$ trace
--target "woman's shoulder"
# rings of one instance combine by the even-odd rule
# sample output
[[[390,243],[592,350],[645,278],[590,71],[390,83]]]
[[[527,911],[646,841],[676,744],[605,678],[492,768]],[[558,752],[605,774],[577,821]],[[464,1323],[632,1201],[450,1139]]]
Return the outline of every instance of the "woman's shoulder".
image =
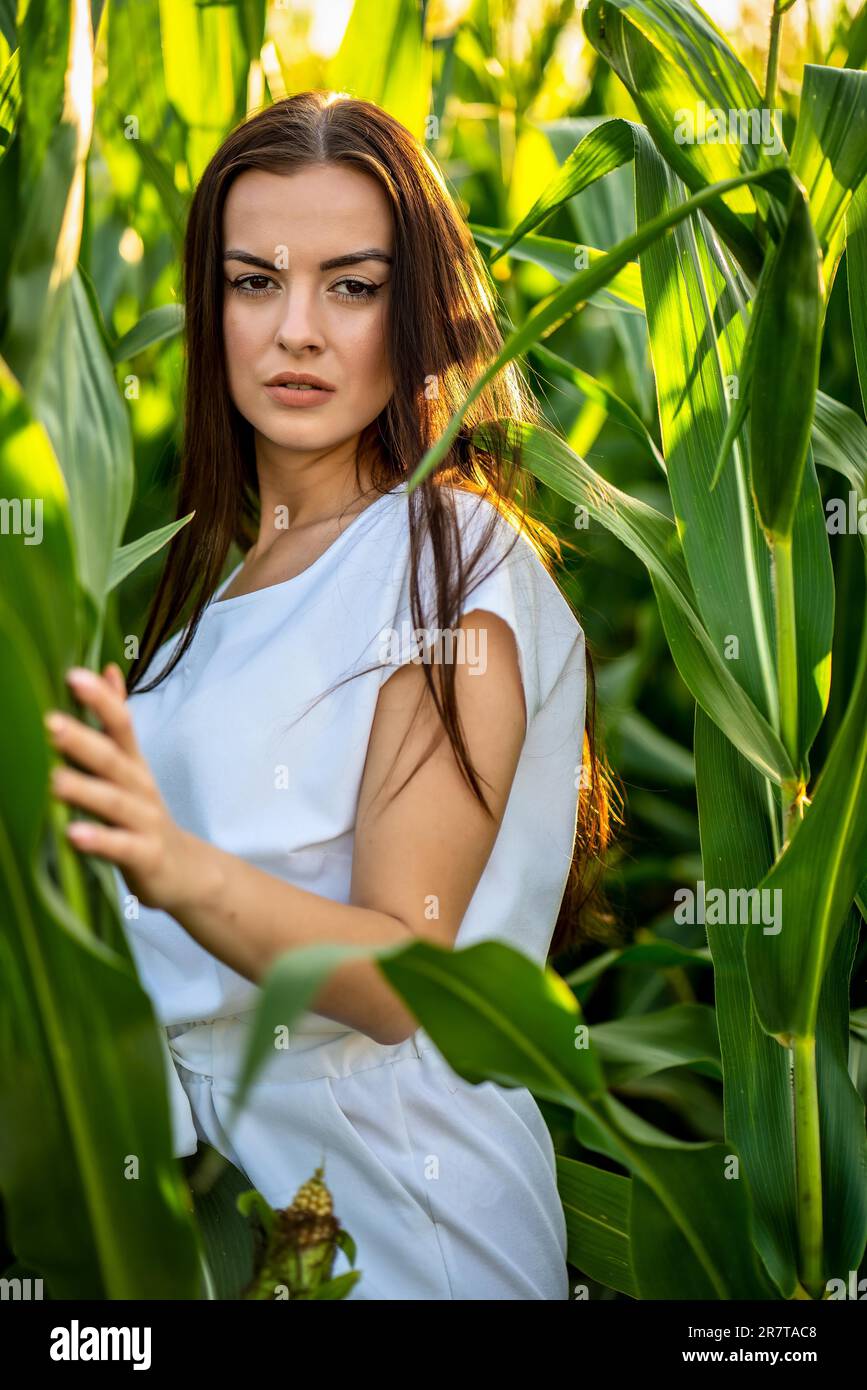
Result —
[[[534,536],[535,524],[521,525],[521,513],[495,496],[459,487],[449,487],[460,536],[461,562],[466,577],[460,612],[489,611],[504,619],[515,633],[529,712],[538,709],[561,679],[574,683],[574,697],[579,699],[584,667],[584,635],[580,621],[546,562],[545,550]],[[430,538],[425,536],[421,590],[435,608]]]

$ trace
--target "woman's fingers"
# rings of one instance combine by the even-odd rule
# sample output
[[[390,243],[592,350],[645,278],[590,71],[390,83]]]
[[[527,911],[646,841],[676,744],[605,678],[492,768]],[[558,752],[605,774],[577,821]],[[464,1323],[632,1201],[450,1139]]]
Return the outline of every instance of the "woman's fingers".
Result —
[[[117,664],[112,662],[106,665],[103,672],[103,677],[123,701],[127,698],[127,693],[125,681],[122,672]]]
[[[110,681],[84,668],[76,667],[66,673],[67,680],[77,699],[94,711],[102,723],[106,732],[122,750],[132,757],[139,757],[139,751],[126,699]]]
[[[52,743],[58,752],[98,776],[126,787],[146,791],[151,789],[150,773],[143,762],[123,752],[109,735],[93,729],[71,716],[53,710],[47,715],[49,735]]]
[[[123,866],[125,875],[131,866],[135,866],[139,855],[140,837],[128,830],[109,828],[95,823],[73,822],[67,826],[67,834],[70,840],[83,851],[100,856]]]
[[[51,772],[51,790],[65,801],[91,812],[116,826],[139,830],[148,813],[147,808],[140,795],[128,792],[113,782],[107,782],[69,768],[57,766]]]

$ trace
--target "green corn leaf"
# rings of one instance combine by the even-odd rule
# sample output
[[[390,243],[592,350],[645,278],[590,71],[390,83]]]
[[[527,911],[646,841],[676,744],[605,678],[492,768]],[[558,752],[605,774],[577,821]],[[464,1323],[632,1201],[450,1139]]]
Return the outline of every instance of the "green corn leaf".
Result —
[[[756,347],[756,327],[762,320],[762,308],[767,298],[772,266],[777,247],[771,246],[768,251],[749,314],[749,319],[743,341],[737,374],[738,394],[731,406],[724,434],[720,444],[710,486],[711,492],[717,485],[724,466],[731,454],[734,443],[748,415],[751,399]]]
[[[719,1043],[714,1012],[708,1004],[675,1004],[668,1008],[592,1025],[591,1037],[610,1084],[618,1086],[672,1067],[687,1066],[704,1075],[722,1080]]]
[[[635,136],[634,123],[618,118],[603,122],[590,131],[575,148],[525,216],[491,257],[492,264],[572,197],[605,175],[632,159],[634,154]]]
[[[182,252],[185,226],[191,195],[176,184],[175,166],[186,161],[186,127],[181,106],[171,105],[167,97],[161,10],[169,26],[179,17],[169,15],[157,0],[113,0],[108,12],[108,48],[110,59],[104,96],[97,104],[97,119],[110,153],[118,132],[140,161],[143,176],[158,196],[179,258]],[[207,47],[210,21],[197,33],[188,52],[190,73],[194,86],[198,83],[199,43]],[[167,63],[174,81],[175,66],[170,54]]]
[[[786,158],[776,123],[762,113],[763,102],[754,82],[727,43],[723,34],[697,5],[680,0],[592,0],[584,11],[583,23],[587,38],[621,78],[662,156],[692,191],[727,180],[742,172],[786,164]],[[758,191],[746,187],[723,194],[708,207],[708,217],[749,275],[757,277],[762,265],[762,249],[756,233],[756,213],[776,224],[776,213]],[[719,139],[719,123],[713,113],[719,112],[727,122],[731,111],[743,112],[746,129],[730,141]]]
[[[423,14],[417,6],[404,4],[402,0],[356,0],[341,45],[326,69],[326,81],[330,88],[376,102],[399,120],[421,141],[428,135],[426,124],[431,109],[432,47],[423,34]]]
[[[625,164],[607,175],[569,202],[568,208],[579,242],[608,249],[636,231],[632,168]],[[635,316],[621,315],[612,321],[611,326],[624,355],[624,361],[640,413],[645,420],[655,412],[655,389],[649,365],[646,324]],[[546,135],[558,161],[563,163],[577,142],[605,118],[599,116],[565,118],[540,124],[539,128]],[[636,278],[640,292],[640,276],[636,267]]]
[[[761,926],[749,926],[745,949],[755,1007],[764,1028],[773,1035],[814,1036],[822,982],[846,916],[867,871],[867,708],[867,627],[864,623],[858,672],[849,704],[814,793],[783,854],[760,886],[770,894],[779,893],[782,910],[782,929],[770,935]]]
[[[732,1180],[733,1161],[741,1162],[731,1142],[688,1144],[673,1139],[634,1114],[609,1093],[599,1102],[595,1121],[576,1110],[575,1132],[583,1144],[625,1165],[632,1173],[629,1234],[631,1263],[641,1298],[729,1300],[733,1298],[770,1299],[778,1297],[756,1255],[754,1210],[749,1180],[741,1164],[738,1181]]]
[[[818,244],[804,191],[795,185],[788,217],[771,267],[766,294],[759,307],[755,332],[754,363],[751,385],[750,444],[752,489],[758,516],[768,538],[787,540],[791,535],[807,457],[818,379],[824,296]]]
[[[598,247],[610,248],[636,231],[633,182],[631,165],[624,165],[610,173],[569,202],[568,209],[579,241]],[[648,418],[655,411],[655,390],[649,365],[646,324],[629,317],[621,316],[613,320],[611,326],[624,354],[625,363],[642,418]],[[575,143],[605,118],[599,116],[565,118],[539,124],[560,163],[567,157]]]
[[[632,1273],[629,1245],[629,1213],[631,1179],[558,1154],[555,1158],[558,1188],[566,1220],[568,1262],[593,1280],[634,1298],[638,1293]]]
[[[10,49],[16,49],[18,45],[17,21],[17,9],[16,0],[0,0],[0,34],[4,38]]]
[[[749,1180],[755,1206],[757,1242],[765,1264],[786,1297],[790,1297],[797,1281],[797,1239],[793,1212],[794,1158],[787,1056],[777,1043],[761,1030],[753,1014],[743,950],[744,927],[740,923],[706,923],[705,930],[713,960],[716,1016],[725,1075],[723,1095],[726,1136],[736,1147]],[[761,882],[774,858],[774,807],[769,804],[768,786],[701,710],[696,710],[695,755],[705,891],[722,890],[726,895]]]
[[[711,965],[711,954],[707,949],[695,950],[681,946],[677,943],[660,939],[644,942],[618,950],[601,953],[576,970],[565,976],[566,983],[574,990],[595,980],[610,968],[629,968],[707,966]]]
[[[673,507],[700,615],[726,665],[762,713],[773,723],[778,705],[773,639],[774,629],[769,551],[749,500],[749,443],[739,442],[732,466],[713,491],[708,485],[734,386],[744,395],[743,363],[748,299],[744,282],[702,214],[646,249],[641,258],[647,320],[659,403],[661,432]],[[796,514],[794,580],[797,610],[798,750],[803,763],[828,703],[833,618],[833,579],[817,481],[811,460],[806,467]],[[636,199],[639,227],[679,201],[683,190],[646,135],[641,136],[636,157]]]
[[[606,253],[596,248],[552,238],[527,236],[508,253],[512,258],[536,264],[547,271],[562,283],[574,278],[576,270],[576,256],[581,255],[589,266],[601,260]],[[639,268],[636,263],[628,265],[613,277],[605,289],[589,297],[588,302],[642,316],[644,307]],[[483,245],[498,247],[505,242],[507,234],[501,230],[470,223],[469,227],[477,242]]]
[[[66,479],[82,585],[88,590],[98,615],[102,613],[113,553],[119,547],[131,501],[133,484],[132,436],[126,403],[117,390],[114,369],[99,334],[78,271],[73,272],[71,291],[60,315],[53,344],[53,371],[43,382],[35,407],[50,437]],[[100,635],[98,625],[91,641],[95,653]],[[92,653],[86,664],[95,665],[97,657]]]
[[[45,5],[28,10],[22,35],[21,62],[22,116],[18,204],[24,215],[13,246],[7,290],[8,314],[2,346],[3,355],[32,400],[51,360],[56,321],[65,303],[78,257],[82,225],[82,201],[79,195],[91,133],[92,114],[87,96],[93,83],[89,8],[83,5],[71,7],[59,0],[47,0]],[[73,19],[78,27],[71,43],[72,63],[65,75],[50,47],[66,38]]]
[[[33,636],[6,601],[0,601],[0,664],[4,673],[4,718],[0,723],[0,978],[5,1024],[0,1033],[0,1174],[9,1239],[19,1258],[45,1277],[52,1299],[195,1298],[197,1281],[195,1238],[181,1180],[172,1152],[164,1064],[152,1007],[139,985],[123,937],[116,952],[94,938],[47,878],[40,849],[47,810],[50,751],[41,719],[51,698]]]
[[[844,218],[855,190],[867,175],[867,72],[808,64],[805,68],[796,133],[791,154],[792,169],[806,189],[813,223],[823,256],[826,290],[830,291],[843,242]]]
[[[487,385],[503,367],[520,355],[592,295],[609,284],[614,275],[670,228],[707,205],[728,189],[756,182],[772,186],[778,194],[788,188],[789,180],[785,173],[776,169],[748,174],[724,184],[705,189],[648,223],[632,236],[627,238],[595,264],[582,271],[541,303],[530,313],[522,327],[511,336],[495,359],[477,379],[459,410],[455,413],[441,436],[422,458],[409,480],[410,489],[421,482],[447,454],[469,409]]]
[[[77,603],[77,584],[74,578],[73,538],[70,526],[66,483],[43,426],[33,418],[17,380],[0,357],[0,495],[4,500],[7,533],[0,545],[0,594],[15,595],[16,610],[29,632],[39,633],[42,652],[53,686],[54,699],[62,698],[62,672],[81,658],[79,649],[81,618]]]
[[[130,360],[149,347],[183,333],[184,319],[184,307],[178,303],[159,307],[145,313],[137,323],[112,346],[112,360],[116,364]]]
[[[243,24],[242,8],[231,5],[200,6],[185,3],[159,6],[162,65],[166,96],[186,127],[186,152],[192,184],[196,184],[226,131],[245,114],[249,54]],[[156,152],[159,136],[145,130],[142,135],[146,145]]]
[[[540,366],[548,369],[561,378],[573,384],[589,399],[603,408],[611,416],[639,437],[664,474],[666,470],[665,461],[649,431],[635,412],[611,388],[542,346],[536,344],[530,351],[533,358]]]
[[[724,1065],[725,1133],[739,1151],[755,1203],[757,1238],[766,1265],[787,1298],[795,1288],[797,1240],[793,1199],[796,1188],[788,1051],[761,1030],[753,1009],[744,946],[747,923],[737,910],[725,922],[705,925],[714,964],[716,1016]],[[846,1013],[852,962],[858,931],[854,920],[841,934],[822,983],[816,1038],[820,1105],[826,1277],[843,1275],[860,1264],[867,1235],[867,1189],[861,1177],[867,1166],[864,1106],[849,1076]],[[773,819],[766,786],[699,709],[696,716],[695,753],[706,892],[721,888],[727,897],[761,883],[774,861]],[[737,818],[729,813],[737,805]]]
[[[107,580],[106,593],[116,587],[131,573],[166,544],[191,520],[195,513],[191,512],[184,517],[155,530],[121,547],[114,555]]]
[[[846,247],[849,302],[856,363],[863,409],[867,414],[867,178],[858,188],[846,214]]]
[[[847,479],[851,486],[850,496],[828,499],[825,504],[826,524],[831,535],[840,530],[851,532],[854,524],[867,550],[867,424],[848,407],[819,391],[816,398],[816,406],[811,439],[816,462],[833,469]]]
[[[0,73],[0,160],[10,144],[18,121],[21,97],[20,86],[20,51],[15,48]]]
[[[419,940],[381,959],[381,968],[453,1069],[471,1083],[489,1080],[501,1085],[525,1086],[538,1098],[574,1112],[576,1132],[584,1144],[610,1155],[633,1173],[633,1194],[641,1183],[650,1195],[643,1205],[654,1210],[652,1216],[630,1212],[630,1251],[640,1252],[644,1281],[636,1274],[642,1297],[653,1297],[660,1262],[654,1274],[649,1252],[663,1229],[688,1252],[671,1276],[700,1287],[712,1298],[775,1296],[760,1268],[753,1248],[750,1205],[745,1182],[728,1182],[725,1175],[727,1145],[684,1145],[641,1121],[601,1088],[601,1072],[590,1030],[589,1047],[575,1046],[581,1019],[579,1008],[560,978],[499,941],[487,941],[456,951]]]
[[[794,775],[780,740],[731,673],[730,665],[710,638],[697,610],[696,600],[683,557],[676,528],[665,516],[607,483],[559,437],[541,427],[511,421],[501,422],[519,445],[522,463],[556,493],[586,508],[590,517],[610,531],[642,561],[650,574],[673,659],[692,694],[754,765],[774,782],[789,781]]]

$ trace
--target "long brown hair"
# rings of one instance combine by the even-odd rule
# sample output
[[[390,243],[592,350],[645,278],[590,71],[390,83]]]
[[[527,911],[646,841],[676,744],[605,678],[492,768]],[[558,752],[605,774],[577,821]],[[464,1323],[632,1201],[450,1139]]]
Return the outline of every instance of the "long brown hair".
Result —
[[[249,549],[258,532],[258,490],[253,429],[232,404],[226,373],[223,340],[222,213],[229,186],[242,171],[256,169],[288,174],[310,164],[345,163],[377,179],[390,203],[395,235],[388,332],[394,391],[382,413],[362,431],[355,465],[360,487],[360,460],[368,460],[374,491],[388,491],[408,476],[467,396],[473,382],[502,345],[485,266],[433,160],[406,128],[375,104],[334,93],[310,91],[281,100],[251,116],[230,133],[207,165],[192,199],[184,243],[185,363],[184,432],[176,517],[196,513],[171,544],[127,686],[132,694],[152,659],[186,612],[186,629],[167,666],[141,690],[152,690],[174,667],[190,645],[203,610],[218,585],[232,542]],[[556,536],[525,510],[535,494],[535,478],[521,468],[518,447],[498,422],[510,419],[538,421],[541,413],[517,366],[510,364],[474,403],[445,461],[409,494],[411,574],[410,601],[414,628],[429,627],[420,608],[418,568],[425,536],[433,549],[438,628],[457,624],[470,583],[490,543],[500,514],[528,538],[553,578],[552,555],[560,558]],[[569,877],[549,950],[553,956],[587,939],[610,940],[611,923],[596,889],[609,831],[611,782],[596,751],[595,686],[589,657],[583,764],[578,797],[578,825]],[[425,680],[466,782],[490,813],[459,729],[453,662],[436,663],[442,689],[437,691],[428,661],[422,663]],[[474,554],[465,562],[450,486],[481,493],[496,508]],[[484,446],[473,435],[484,426]]]

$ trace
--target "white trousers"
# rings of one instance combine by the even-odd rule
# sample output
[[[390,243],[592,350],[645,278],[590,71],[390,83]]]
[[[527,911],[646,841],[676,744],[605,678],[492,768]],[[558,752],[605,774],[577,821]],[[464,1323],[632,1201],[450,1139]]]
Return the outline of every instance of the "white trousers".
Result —
[[[243,1108],[228,1132],[233,1084],[243,1056],[251,1014],[169,1027],[165,1032],[171,1054],[169,1070],[175,1155],[191,1154],[202,1139],[230,1160],[275,1209],[289,1205],[299,1187],[322,1163],[337,1217],[358,1246],[355,1267],[363,1273],[348,1297],[366,1300],[568,1300],[565,1218],[557,1189],[553,1141],[531,1092],[487,1082],[474,1085],[455,1074],[422,1028],[404,1043],[389,1047],[316,1015],[305,1014],[284,1050],[277,1047],[261,1068]],[[342,1250],[337,1252],[334,1275],[352,1268]]]

